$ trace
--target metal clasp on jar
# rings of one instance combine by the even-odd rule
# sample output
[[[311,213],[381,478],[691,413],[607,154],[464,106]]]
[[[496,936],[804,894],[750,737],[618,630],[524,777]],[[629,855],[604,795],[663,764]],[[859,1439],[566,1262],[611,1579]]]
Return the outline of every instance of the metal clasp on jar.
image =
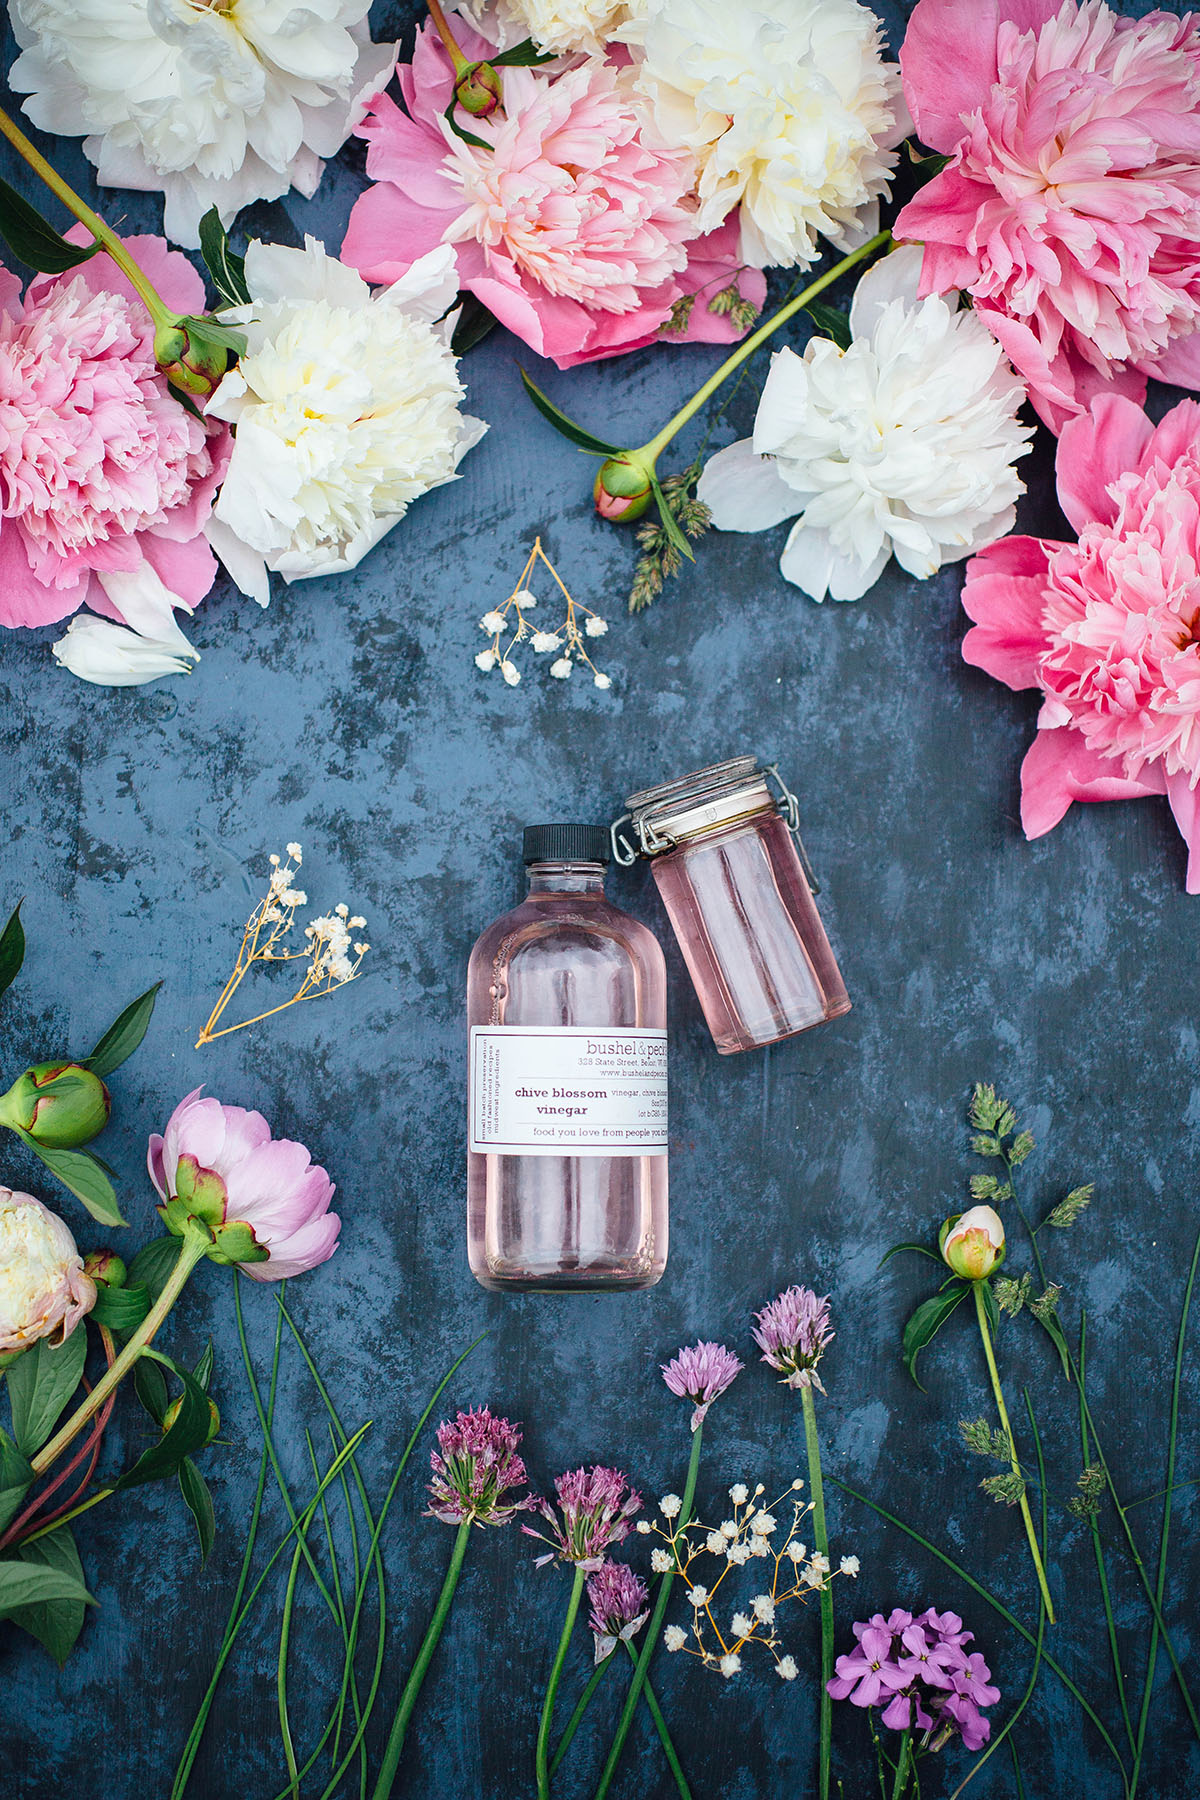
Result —
[[[679,840],[667,833],[656,829],[646,813],[636,814],[626,811],[610,826],[610,835],[614,860],[621,866],[630,867],[642,856],[650,858],[676,848]],[[803,843],[799,827],[799,807],[797,799],[782,779],[776,763],[763,766],[757,777],[769,788],[772,779],[778,791],[777,797],[772,796],[776,808],[796,842],[799,859],[813,895],[820,894],[821,888]],[[719,822],[714,809],[713,824]],[[695,811],[703,811],[702,803]]]

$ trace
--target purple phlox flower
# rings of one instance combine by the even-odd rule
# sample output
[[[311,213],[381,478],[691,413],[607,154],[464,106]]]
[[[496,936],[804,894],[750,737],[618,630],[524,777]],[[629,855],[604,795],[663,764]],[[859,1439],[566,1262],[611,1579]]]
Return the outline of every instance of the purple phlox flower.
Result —
[[[955,1688],[955,1677],[965,1667],[966,1657],[959,1645],[930,1635],[919,1623],[915,1623],[901,1632],[902,1651],[897,1656],[898,1666],[909,1680],[922,1680],[932,1687],[949,1691]]]
[[[990,1706],[1000,1698],[1000,1691],[990,1684],[990,1669],[980,1654],[976,1652],[966,1657],[952,1684],[958,1693],[972,1699],[978,1706]]]
[[[555,1479],[558,1510],[545,1498],[535,1503],[550,1527],[549,1535],[524,1524],[522,1530],[552,1545],[551,1551],[535,1560],[539,1567],[557,1557],[591,1573],[603,1567],[608,1549],[628,1537],[631,1517],[641,1509],[641,1496],[629,1488],[626,1476],[619,1471],[597,1465],[568,1472]]]
[[[990,1722],[984,1717],[976,1703],[967,1696],[955,1693],[945,1696],[942,1705],[941,1731],[933,1747],[940,1748],[957,1729],[967,1750],[974,1752],[982,1748],[990,1736]]]
[[[857,1650],[836,1659],[834,1677],[826,1684],[831,1697],[863,1707],[882,1706],[881,1720],[890,1729],[923,1731],[923,1748],[941,1749],[952,1736],[960,1734],[967,1749],[976,1752],[988,1741],[991,1726],[981,1710],[1000,1699],[1000,1690],[990,1684],[990,1671],[982,1656],[963,1647],[973,1639],[956,1613],[939,1614],[932,1608],[917,1617],[902,1609],[894,1609],[887,1618],[877,1613],[868,1621],[853,1624]]]
[[[820,1393],[825,1391],[816,1368],[826,1347],[835,1335],[831,1328],[828,1296],[818,1297],[813,1290],[794,1284],[757,1312],[753,1336],[763,1352],[762,1360],[781,1373],[790,1388],[815,1387]]]
[[[524,1463],[518,1452],[522,1431],[505,1418],[493,1416],[486,1407],[457,1414],[454,1422],[444,1421],[437,1427],[438,1450],[431,1453],[432,1480],[429,1484],[431,1504],[426,1513],[454,1526],[470,1521],[481,1526],[504,1524],[515,1514],[537,1504],[530,1494],[514,1500],[509,1495],[528,1480]]]
[[[743,1367],[739,1358],[725,1346],[712,1342],[703,1341],[683,1349],[668,1363],[661,1366],[663,1378],[672,1393],[692,1400],[695,1404],[691,1419],[691,1430],[695,1432],[705,1417],[712,1402],[726,1391]]]
[[[857,1651],[838,1657],[835,1666],[835,1676],[828,1682],[828,1690],[834,1699],[849,1699],[858,1707],[869,1707],[877,1705],[882,1695],[890,1695],[907,1686],[907,1678],[889,1658],[893,1641],[892,1634],[885,1628],[868,1625],[860,1630],[856,1627],[859,1644]]]
[[[916,1617],[915,1623],[934,1633],[945,1642],[960,1645],[974,1641],[974,1634],[963,1630],[963,1622],[960,1616],[950,1611],[940,1614],[931,1608]]]
[[[620,1641],[631,1641],[645,1622],[649,1609],[649,1593],[646,1583],[626,1564],[609,1562],[588,1578],[587,1591],[590,1607],[589,1625],[594,1635],[596,1664],[602,1663],[614,1651]]]
[[[922,1705],[919,1692],[905,1692],[896,1693],[881,1713],[881,1720],[888,1728],[903,1731],[915,1727],[920,1730],[928,1731],[932,1729],[935,1722],[932,1715]]]

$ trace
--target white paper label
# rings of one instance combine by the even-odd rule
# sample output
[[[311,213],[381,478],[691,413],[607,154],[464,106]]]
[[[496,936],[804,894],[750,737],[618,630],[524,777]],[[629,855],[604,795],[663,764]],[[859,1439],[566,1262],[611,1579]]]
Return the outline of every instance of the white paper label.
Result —
[[[530,1155],[663,1155],[667,1153],[667,1051],[665,1030],[560,1027],[474,1026],[470,1035],[470,1147],[473,1152]]]

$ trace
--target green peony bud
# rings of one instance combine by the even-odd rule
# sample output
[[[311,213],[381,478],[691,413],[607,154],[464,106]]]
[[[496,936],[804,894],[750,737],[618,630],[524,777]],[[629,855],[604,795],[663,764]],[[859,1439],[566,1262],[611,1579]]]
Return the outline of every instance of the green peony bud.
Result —
[[[220,1428],[220,1415],[216,1404],[209,1397],[210,1420],[209,1429],[202,1448],[214,1441]],[[179,1414],[182,1403],[182,1397],[170,1403],[163,1417],[162,1427],[164,1434],[171,1428]]]
[[[630,452],[607,459],[601,466],[594,485],[595,507],[600,516],[612,522],[630,523],[645,513],[652,497],[651,470]]]
[[[454,89],[455,99],[465,112],[477,118],[485,118],[500,108],[504,100],[500,74],[487,62],[469,63],[456,78]]]
[[[89,1252],[84,1259],[84,1273],[98,1285],[112,1289],[119,1289],[125,1286],[127,1275],[126,1263],[114,1252],[106,1248]]]
[[[38,1065],[27,1070],[0,1099],[0,1124],[26,1132],[38,1143],[49,1148],[78,1148],[95,1138],[107,1124],[111,1108],[110,1094],[102,1080],[83,1065],[62,1061]]]
[[[173,323],[160,325],[155,333],[154,352],[156,361],[172,386],[187,395],[204,398],[216,390],[227,369],[229,354],[224,345],[203,340],[189,332],[183,320],[177,319]]]
[[[1004,1226],[993,1207],[982,1205],[946,1219],[939,1234],[939,1246],[943,1259],[955,1274],[970,1280],[984,1280],[1003,1262],[1006,1252]]]

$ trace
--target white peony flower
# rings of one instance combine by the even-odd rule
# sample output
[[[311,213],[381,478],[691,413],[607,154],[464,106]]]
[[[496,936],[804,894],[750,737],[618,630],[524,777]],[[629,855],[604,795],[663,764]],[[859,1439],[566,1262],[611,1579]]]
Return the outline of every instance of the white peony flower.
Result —
[[[83,1262],[68,1226],[33,1196],[0,1186],[0,1353],[18,1352],[44,1337],[57,1345],[66,1339],[97,1300],[96,1284],[83,1271]]]
[[[135,570],[103,572],[97,577],[110,603],[120,614],[124,624],[83,612],[73,616],[65,635],[51,647],[58,663],[75,676],[98,685],[124,686],[139,685],[166,675],[190,673],[200,656],[175,621],[174,608],[190,613],[188,603],[168,588],[147,560]]]
[[[207,529],[212,546],[241,590],[267,605],[269,569],[291,581],[353,568],[420,495],[455,478],[460,458],[486,431],[485,423],[459,413],[463,390],[449,345],[454,319],[445,315],[457,288],[453,247],[443,246],[416,261],[398,282],[373,294],[365,282],[310,237],[303,251],[253,242],[246,253],[246,278],[253,302],[222,315],[247,331],[247,350],[207,403],[207,411],[236,425],[233,453]]]
[[[1033,432],[1016,418],[1025,390],[979,317],[936,296],[916,298],[923,252],[916,245],[895,251],[874,265],[858,284],[850,315],[852,345],[843,353],[829,339],[813,337],[801,357],[786,348],[774,354],[751,437],[731,445],[709,460],[696,490],[719,529],[760,532],[799,514],[780,559],[781,573],[814,599],[855,600],[874,583],[891,555],[914,577],[927,578],[945,562],[960,560],[1005,535],[1014,523],[1016,497],[1025,490],[1013,467]]]
[[[84,148],[102,184],[165,193],[165,235],[191,248],[198,245],[198,221],[214,203],[226,223],[251,201],[280,198],[291,186],[312,195],[326,159],[340,149],[371,97],[387,84],[396,60],[396,45],[370,42],[366,0],[327,0],[318,8],[302,0],[200,0],[9,0],[14,31],[23,52],[10,72],[10,86],[29,95],[22,108],[36,125],[49,132],[85,136]]]
[[[900,91],[899,70],[881,57],[879,20],[854,0],[661,0],[646,0],[646,21],[624,34],[640,45],[639,89],[647,96],[663,139],[693,151],[699,168],[700,231],[712,231],[740,203],[741,257],[752,266],[809,266],[819,254],[821,236],[848,250],[878,231],[878,203],[897,159],[891,150],[912,127]]]
[[[493,0],[456,0],[455,8],[490,42],[505,50],[530,37],[543,49],[561,54],[582,51],[594,56],[602,56],[606,46],[622,29],[645,16],[646,0]]]

